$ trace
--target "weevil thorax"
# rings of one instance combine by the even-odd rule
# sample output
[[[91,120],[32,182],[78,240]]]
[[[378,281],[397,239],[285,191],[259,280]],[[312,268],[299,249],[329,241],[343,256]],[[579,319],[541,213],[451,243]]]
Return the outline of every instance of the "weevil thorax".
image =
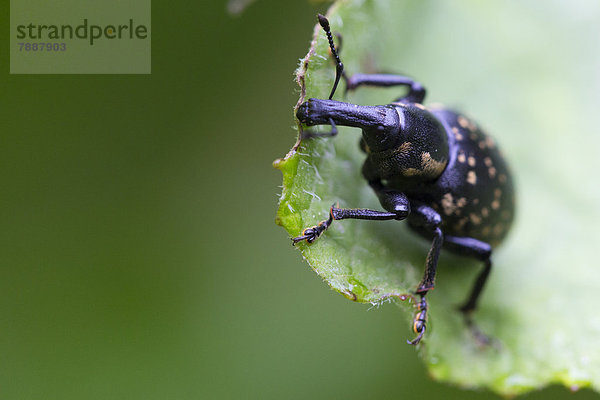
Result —
[[[389,106],[396,110],[399,118],[399,131],[394,134],[394,140],[385,140],[385,146],[375,146],[371,145],[374,139],[369,137],[369,132],[363,132],[362,148],[367,154],[367,164],[373,171],[368,175],[374,175],[381,179],[389,182],[391,186],[399,188],[408,187],[425,182],[433,181],[441,175],[447,165],[449,158],[448,136],[441,122],[422,105],[414,103],[394,103]]]

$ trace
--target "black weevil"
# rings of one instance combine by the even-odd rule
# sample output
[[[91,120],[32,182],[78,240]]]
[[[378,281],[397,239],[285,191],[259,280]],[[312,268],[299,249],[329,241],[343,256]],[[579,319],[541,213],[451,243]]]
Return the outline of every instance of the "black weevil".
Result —
[[[442,248],[483,261],[484,267],[478,276],[467,299],[460,309],[468,326],[480,341],[487,342],[487,338],[474,325],[471,317],[491,269],[492,248],[500,243],[510,228],[514,214],[514,194],[512,180],[507,166],[494,141],[472,121],[461,114],[443,107],[426,107],[422,105],[426,91],[421,84],[405,76],[384,74],[357,74],[347,77],[335,48],[328,20],[320,14],[318,19],[327,36],[332,54],[336,63],[336,79],[328,100],[312,98],[298,106],[296,116],[305,126],[330,125],[332,131],[324,133],[302,132],[302,138],[337,135],[337,125],[356,127],[362,130],[360,145],[367,157],[361,172],[377,196],[384,211],[360,208],[350,209],[331,207],[328,219],[303,231],[302,235],[292,239],[294,244],[303,241],[312,243],[336,220],[350,219],[373,220],[406,220],[413,230],[433,242],[425,260],[425,273],[415,292],[420,298],[412,327],[417,336],[409,344],[418,344],[425,333],[427,320],[426,294],[433,289],[439,254]],[[365,106],[331,100],[341,76],[345,79],[348,91],[364,86],[386,87],[402,86],[408,89],[407,94],[387,105]]]

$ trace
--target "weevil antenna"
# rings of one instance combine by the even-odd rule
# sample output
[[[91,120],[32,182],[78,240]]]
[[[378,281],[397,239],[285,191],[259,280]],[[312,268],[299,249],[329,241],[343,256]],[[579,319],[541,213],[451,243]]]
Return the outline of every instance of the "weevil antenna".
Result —
[[[331,100],[335,92],[338,85],[339,81],[343,74],[344,67],[336,50],[335,47],[330,27],[329,22],[325,16],[318,14],[319,23],[326,33],[331,51],[335,59],[336,65],[336,72],[335,81],[328,99]]]

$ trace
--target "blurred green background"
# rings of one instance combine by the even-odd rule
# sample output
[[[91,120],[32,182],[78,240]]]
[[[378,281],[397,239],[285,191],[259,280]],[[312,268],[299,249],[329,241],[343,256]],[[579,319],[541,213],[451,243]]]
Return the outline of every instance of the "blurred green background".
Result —
[[[351,302],[329,290],[309,269],[274,219],[281,175],[270,166],[273,159],[283,156],[294,141],[292,110],[298,96],[292,73],[307,50],[317,12],[324,12],[326,7],[299,1],[256,0],[239,18],[227,14],[225,2],[152,2],[152,75],[8,75],[8,2],[2,2],[1,141],[0,175],[2,179],[0,249],[0,399],[192,399],[409,398],[480,399],[494,396],[484,392],[466,392],[430,381],[413,348],[404,343],[408,330],[397,308],[390,306],[375,310]],[[585,389],[574,396],[562,388],[552,388],[525,396],[530,399],[597,397]]]

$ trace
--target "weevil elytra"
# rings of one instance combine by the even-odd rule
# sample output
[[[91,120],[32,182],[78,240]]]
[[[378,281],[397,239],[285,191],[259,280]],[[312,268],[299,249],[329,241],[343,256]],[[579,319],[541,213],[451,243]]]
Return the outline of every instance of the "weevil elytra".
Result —
[[[492,249],[502,241],[511,226],[515,210],[513,185],[509,170],[493,139],[483,132],[472,120],[457,112],[444,107],[427,107],[422,104],[426,93],[424,86],[407,76],[384,74],[357,74],[346,76],[334,43],[328,20],[319,14],[319,22],[327,36],[336,67],[336,77],[329,99],[310,99],[299,106],[295,114],[303,126],[328,125],[332,128],[329,132],[316,133],[305,130],[302,134],[303,140],[321,136],[336,136],[338,125],[360,128],[362,132],[360,145],[366,157],[361,173],[377,196],[384,211],[361,208],[348,209],[331,206],[328,218],[314,226],[304,229],[301,235],[292,239],[294,244],[303,241],[312,243],[324,233],[334,221],[346,219],[375,220],[406,220],[412,230],[433,242],[426,257],[424,276],[415,291],[419,298],[412,328],[417,336],[408,343],[418,344],[426,331],[428,306],[425,295],[434,287],[438,259],[442,248],[480,260],[484,264],[466,300],[459,309],[464,314],[467,325],[482,342],[488,340],[474,325],[472,316],[492,267],[491,257]],[[399,86],[407,89],[407,93],[387,105],[365,106],[332,100],[340,78],[344,78],[347,90],[352,91],[364,86],[384,87]]]

